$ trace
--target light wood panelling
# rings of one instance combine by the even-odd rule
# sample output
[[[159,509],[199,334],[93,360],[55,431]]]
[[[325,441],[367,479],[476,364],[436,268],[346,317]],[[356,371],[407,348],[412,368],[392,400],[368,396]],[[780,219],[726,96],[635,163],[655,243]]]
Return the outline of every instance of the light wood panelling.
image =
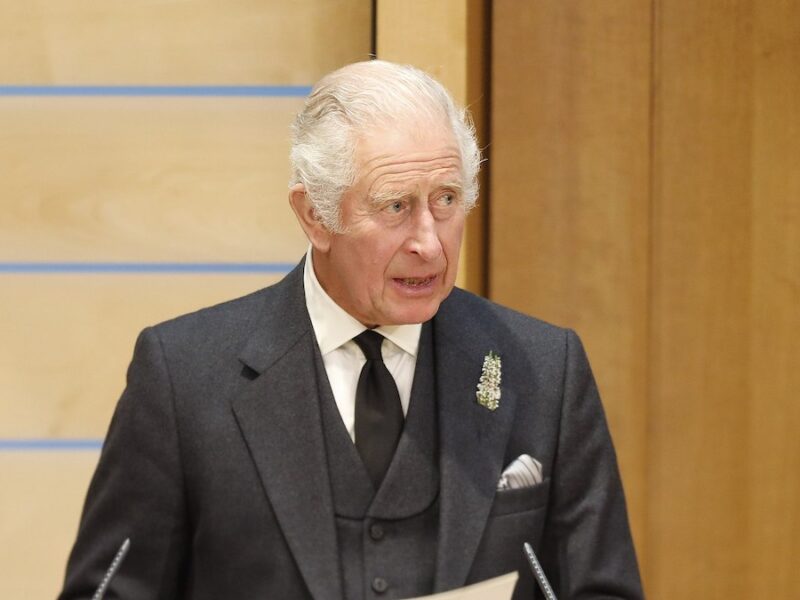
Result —
[[[474,120],[480,145],[488,144],[485,117],[486,103],[485,76],[487,65],[484,30],[486,26],[487,10],[483,0],[448,0],[444,2],[432,0],[377,0],[377,58],[413,65],[433,75],[449,90],[458,103],[469,108]],[[467,221],[457,284],[476,293],[485,293],[485,234],[486,193],[483,189],[478,205],[470,214]]]
[[[0,260],[103,260],[294,261],[305,248],[306,241],[287,203],[289,125],[304,101],[300,98],[217,99],[211,98],[90,98],[0,98],[0,129],[3,133],[0,160],[3,188],[0,216]]]
[[[759,2],[754,4],[754,59],[752,151],[753,163],[752,192],[752,256],[750,264],[752,285],[750,399],[748,410],[749,432],[747,485],[749,503],[748,522],[750,526],[750,570],[746,598],[788,599],[797,597],[800,586],[800,572],[797,568],[800,551],[800,402],[797,397],[800,382],[800,2]]]
[[[307,245],[287,205],[289,124],[302,98],[167,97],[0,97],[0,262],[59,261],[114,262],[295,262]],[[0,0],[0,85],[214,85],[237,84],[310,85],[323,74],[346,63],[366,58],[370,50],[372,1],[367,0],[307,0],[285,3],[238,0],[222,3],[209,0],[125,2],[118,1]],[[102,437],[121,390],[136,335],[143,326],[257,289],[279,278],[272,275],[0,275],[0,438]],[[58,590],[96,453],[51,450],[35,453],[0,451],[0,598],[52,598]]]
[[[467,102],[467,8],[467,0],[448,0],[444,2],[432,0],[377,0],[377,56],[381,59],[414,65],[436,77],[454,96],[461,103]]]
[[[749,2],[712,5],[687,1],[659,3],[656,16],[657,54],[653,215],[653,339],[651,372],[648,507],[649,515],[647,580],[653,597],[745,598],[749,529],[747,519],[746,467],[749,456],[747,423],[750,382],[748,367],[750,294],[751,152],[752,37]]]
[[[584,331],[612,421],[637,428],[640,499],[630,504],[649,598],[685,597],[737,599],[796,597],[800,582],[795,560],[800,552],[800,404],[796,400],[800,360],[800,83],[800,4],[778,0],[759,3],[747,0],[712,6],[680,0],[623,8],[621,3],[595,5],[590,15],[579,2],[539,3],[533,8],[510,2],[495,3],[494,36],[491,289],[493,297]],[[628,403],[615,405],[618,389]],[[624,50],[639,49],[639,59]]]
[[[491,3],[484,0],[468,0],[466,36],[467,52],[467,98],[466,102],[471,114],[484,160],[479,177],[480,194],[478,202],[469,215],[465,230],[464,264],[462,268],[464,288],[483,296],[488,296],[488,223],[490,151],[489,146],[490,57],[491,35]]]
[[[0,452],[0,539],[4,541],[0,546],[0,597],[9,599],[36,600],[56,597],[60,588],[68,555],[77,531],[77,517],[80,513],[87,487],[99,456],[97,451],[75,451],[63,453],[41,452]]]
[[[104,437],[113,409],[125,383],[125,373],[137,334],[142,328],[183,313],[239,296],[274,282],[281,276],[261,275],[25,275],[0,277],[0,387],[0,438],[75,437]]]
[[[505,0],[494,3],[493,26],[490,222],[490,294],[493,299],[539,317],[576,329],[586,344],[602,394],[619,457],[640,557],[643,553],[645,480],[646,392],[649,139],[650,7],[640,2],[594,3],[590,12],[582,2],[521,3]]]
[[[367,0],[296,0],[292,2],[265,2],[258,0],[230,0],[223,3],[212,0],[175,1],[165,0],[136,1],[56,0],[1,0],[0,5],[0,80],[6,84],[232,84],[255,83],[309,85],[325,73],[343,64],[367,58],[370,41],[371,2]]]

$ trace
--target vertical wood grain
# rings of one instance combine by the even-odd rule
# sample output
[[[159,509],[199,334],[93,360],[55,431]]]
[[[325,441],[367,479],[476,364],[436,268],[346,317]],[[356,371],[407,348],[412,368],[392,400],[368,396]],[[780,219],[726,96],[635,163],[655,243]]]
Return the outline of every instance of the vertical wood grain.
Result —
[[[754,3],[754,58],[752,150],[752,259],[750,265],[753,290],[750,326],[751,340],[749,423],[750,439],[746,488],[748,492],[750,533],[748,543],[750,563],[747,598],[789,599],[797,597],[800,586],[800,571],[797,567],[800,554],[800,386],[800,3],[787,1]]]
[[[507,0],[494,2],[492,42],[492,77],[490,217],[490,294],[492,299],[553,322],[575,328],[585,341],[606,407],[623,474],[634,535],[642,560],[644,547],[647,333],[647,285],[649,209],[650,6],[636,1],[593,3],[590,11],[583,2],[548,2],[522,3]]]
[[[751,144],[752,27],[749,1],[712,5],[689,1],[657,2],[653,193],[652,336],[648,458],[648,585],[654,597],[744,598],[748,532],[745,466],[748,460],[748,399],[751,387],[748,366],[750,343],[748,323],[750,300]]]
[[[491,201],[488,187],[490,167],[489,126],[490,96],[491,0],[467,0],[466,31],[467,58],[466,103],[470,111],[484,159],[479,176],[480,195],[479,201],[470,214],[465,231],[466,246],[464,251],[465,265],[464,287],[475,293],[486,296],[488,292],[488,207]]]
[[[615,431],[632,429],[633,446],[618,442],[629,494],[634,463],[632,515],[649,598],[789,599],[796,597],[800,579],[796,566],[800,548],[800,403],[796,398],[800,382],[800,20],[800,4],[791,0],[739,0],[711,5],[683,0],[652,0],[650,19],[621,2],[594,4],[590,14],[580,2],[525,4],[499,1],[495,5],[493,44],[491,291],[493,298],[576,328],[585,336]],[[612,76],[628,72],[631,82]],[[637,112],[650,102],[650,114]]]
[[[376,8],[376,24],[377,58],[396,62],[410,64],[427,72],[438,79],[454,96],[458,102],[465,104],[467,88],[467,43],[466,35],[468,2],[464,0],[450,0],[443,2],[436,0],[378,0]]]

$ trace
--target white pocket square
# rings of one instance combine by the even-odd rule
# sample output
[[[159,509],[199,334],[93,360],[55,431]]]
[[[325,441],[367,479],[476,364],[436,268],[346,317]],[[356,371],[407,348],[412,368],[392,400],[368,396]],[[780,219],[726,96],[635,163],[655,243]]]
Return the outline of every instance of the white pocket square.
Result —
[[[501,490],[518,489],[527,487],[531,487],[543,481],[542,465],[539,461],[526,454],[522,454],[508,465],[502,473],[497,485],[497,491]]]

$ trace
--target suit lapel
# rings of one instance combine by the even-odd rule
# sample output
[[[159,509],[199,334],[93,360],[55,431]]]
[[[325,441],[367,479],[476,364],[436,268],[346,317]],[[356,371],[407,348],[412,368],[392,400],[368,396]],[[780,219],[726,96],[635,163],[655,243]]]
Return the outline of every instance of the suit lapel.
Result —
[[[312,596],[318,599],[341,599],[341,584],[333,509],[314,371],[314,338],[302,296],[302,264],[273,289],[274,297],[240,357],[250,381],[245,391],[233,401],[233,411],[252,456],[268,498],[305,582]]]
[[[485,355],[492,350],[502,355],[502,348],[494,337],[485,333],[485,324],[474,322],[474,312],[462,308],[457,289],[442,306],[434,320],[436,356],[437,401],[439,412],[441,492],[440,525],[435,592],[464,586],[485,527],[503,465],[505,450],[513,419],[515,399],[512,391],[501,383],[502,395],[499,408],[493,412],[477,404],[475,394]]]
[[[341,599],[341,584],[332,497],[314,373],[314,338],[304,302],[301,265],[270,291],[274,295],[240,358],[251,380],[242,394],[233,401],[233,410],[257,468],[269,500],[312,597],[319,599]],[[463,294],[456,289],[441,307],[433,322],[440,453],[440,524],[435,591],[440,591],[464,585],[484,530],[502,468],[505,450],[513,419],[515,401],[513,393],[503,381],[500,407],[492,413],[475,402],[475,393],[485,355],[492,349],[503,357],[502,334],[489,335],[466,306]]]

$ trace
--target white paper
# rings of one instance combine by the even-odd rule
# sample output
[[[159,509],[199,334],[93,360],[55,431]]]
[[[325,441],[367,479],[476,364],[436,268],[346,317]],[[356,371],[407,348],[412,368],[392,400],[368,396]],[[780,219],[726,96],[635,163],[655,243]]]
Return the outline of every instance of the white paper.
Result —
[[[518,577],[518,572],[513,572],[497,577],[457,589],[423,597],[419,597],[411,600],[510,600],[512,596]]]

